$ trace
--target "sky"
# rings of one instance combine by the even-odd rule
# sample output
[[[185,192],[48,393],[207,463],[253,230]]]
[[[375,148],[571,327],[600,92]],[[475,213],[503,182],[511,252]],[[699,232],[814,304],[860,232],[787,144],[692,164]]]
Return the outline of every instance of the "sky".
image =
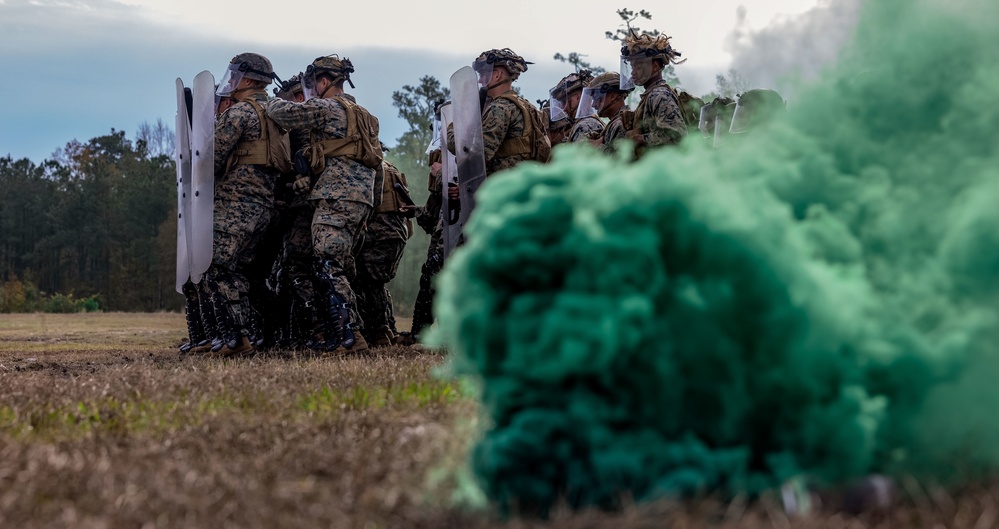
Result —
[[[199,71],[209,70],[219,79],[232,56],[249,50],[267,56],[283,79],[301,70],[317,56],[336,53],[350,58],[355,66],[353,95],[380,120],[382,140],[389,146],[408,128],[392,106],[391,94],[429,74],[443,81],[486,49],[508,47],[536,64],[517,81],[524,96],[535,101],[573,68],[552,58],[555,53],[580,52],[593,64],[616,70],[619,46],[603,35],[622,23],[615,10],[624,7],[651,11],[652,21],[640,19],[635,25],[667,33],[688,62],[675,68],[684,88],[698,96],[715,88],[715,75],[742,64],[753,71],[740,72],[763,88],[778,83],[788,71],[808,72],[832,58],[849,29],[858,0],[707,0],[697,3],[672,1],[618,6],[601,0],[531,2],[511,0],[500,10],[455,0],[408,2],[378,0],[326,3],[286,0],[270,4],[236,4],[211,0],[0,0],[0,64],[10,91],[0,110],[0,154],[39,162],[73,139],[83,142],[116,128],[133,138],[140,123],[161,120],[172,126],[176,112],[175,79],[182,78],[188,86]]]

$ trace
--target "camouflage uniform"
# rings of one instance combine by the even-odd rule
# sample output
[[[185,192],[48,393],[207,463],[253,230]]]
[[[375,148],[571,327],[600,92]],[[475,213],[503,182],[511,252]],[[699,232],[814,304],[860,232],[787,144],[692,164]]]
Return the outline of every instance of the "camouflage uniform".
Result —
[[[415,302],[411,329],[410,333],[413,338],[418,337],[423,328],[433,324],[434,319],[432,311],[433,299],[435,292],[433,286],[433,279],[442,268],[444,255],[443,198],[442,179],[440,175],[434,175],[431,171],[428,180],[428,188],[429,194],[426,205],[418,211],[416,218],[417,222],[425,232],[431,235],[426,260],[421,269],[420,288]],[[441,161],[441,153],[439,149],[430,154],[429,165]]]
[[[611,120],[604,129],[602,137],[602,142],[606,151],[613,151],[613,143],[617,140],[625,138],[627,131],[622,122],[622,114],[626,111],[630,111],[625,104],[621,109]]]
[[[221,327],[222,340],[231,343],[231,337],[246,329],[253,342],[262,338],[258,321],[249,303],[249,286],[246,273],[253,260],[257,241],[267,227],[273,213],[275,183],[278,177],[277,171],[260,165],[230,164],[230,158],[239,143],[261,139],[261,124],[256,111],[248,102],[239,101],[218,117],[215,127],[215,171],[213,257],[211,265],[205,275],[207,288],[215,305],[216,319]],[[267,96],[262,90],[244,96],[262,104],[267,102]]]
[[[397,210],[401,203],[393,198],[397,191],[392,187],[395,182],[405,183],[405,179],[395,166],[388,162],[383,162],[385,176],[382,190],[382,203],[367,221],[364,238],[356,257],[357,273],[354,285],[358,299],[360,315],[366,326],[366,337],[372,345],[391,345],[395,334],[394,317],[390,293],[386,286],[396,275],[410,232],[411,222]]]
[[[525,126],[523,113],[517,105],[505,97],[500,96],[493,99],[487,103],[483,111],[482,122],[483,142],[487,176],[502,170],[508,169],[523,161],[530,160],[530,153],[524,154],[505,155],[500,149],[506,139],[518,138],[524,135]],[[516,92],[511,89],[502,95],[512,94],[516,98]]]
[[[355,294],[348,279],[352,267],[351,252],[374,203],[373,190],[376,170],[344,156],[325,156],[325,167],[313,187],[308,199],[316,205],[311,224],[312,245],[319,262],[317,273],[332,292],[346,303],[349,315],[350,327],[356,331],[364,327],[357,309]],[[266,109],[273,119],[286,129],[310,131],[312,140],[317,142],[345,137],[347,132],[347,112],[343,104],[334,98],[312,98],[302,103],[293,103],[281,100],[272,100]],[[345,98],[353,100],[350,95],[340,94]]]
[[[605,127],[598,117],[590,116],[586,116],[575,121],[568,136],[568,142],[572,143],[587,140],[600,138]]]
[[[659,80],[651,86],[642,94],[634,115],[635,129],[642,131],[645,146],[651,147],[665,145],[678,144],[687,133],[687,127],[684,121],[679,100],[675,90],[664,80]]]

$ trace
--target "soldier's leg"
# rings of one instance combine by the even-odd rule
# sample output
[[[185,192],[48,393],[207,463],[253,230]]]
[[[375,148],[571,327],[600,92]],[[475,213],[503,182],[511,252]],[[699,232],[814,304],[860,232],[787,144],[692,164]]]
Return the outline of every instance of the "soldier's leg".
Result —
[[[198,293],[198,289],[194,283],[189,281],[182,286],[182,292],[185,297],[185,316],[189,334],[189,341],[180,346],[180,353],[184,355],[190,352],[196,347],[203,346],[210,342],[205,328],[204,321],[201,312],[201,307]]]
[[[356,308],[356,299],[348,277],[352,266],[351,250],[371,207],[360,202],[331,200],[319,200],[317,204],[312,224],[313,243],[317,258],[316,270],[319,298],[328,314],[321,323],[324,330],[324,346],[327,350],[341,346],[354,351],[367,350],[367,343],[357,332],[364,327]]]
[[[212,343],[212,352],[227,348],[226,353],[234,353],[253,348],[241,346],[243,332],[247,330],[256,341],[260,339],[257,321],[249,302],[249,289],[244,273],[244,267],[252,258],[255,240],[266,226],[270,216],[269,208],[251,203],[217,201],[215,207],[215,227],[213,237],[213,261],[205,275],[206,287],[210,294],[217,325],[219,330],[218,339]]]
[[[423,328],[433,324],[432,302],[435,291],[433,287],[433,279],[443,266],[443,225],[439,222],[431,237],[426,260],[421,269],[420,287],[414,307],[413,320],[410,335],[413,340],[417,339]]]
[[[362,248],[358,265],[358,280],[357,291],[360,302],[360,316],[365,323],[366,335],[371,345],[392,345],[395,334],[388,319],[391,312],[391,303],[386,284],[395,277],[405,246],[405,240],[396,238],[378,239],[367,242]]]
[[[283,269],[282,288],[288,290],[291,304],[289,323],[290,327],[288,336],[289,346],[299,347],[314,336],[316,322],[316,316],[314,304],[315,295],[314,282],[315,277],[314,268],[315,257],[311,227],[315,208],[310,205],[295,208],[291,227],[285,238],[282,257]]]

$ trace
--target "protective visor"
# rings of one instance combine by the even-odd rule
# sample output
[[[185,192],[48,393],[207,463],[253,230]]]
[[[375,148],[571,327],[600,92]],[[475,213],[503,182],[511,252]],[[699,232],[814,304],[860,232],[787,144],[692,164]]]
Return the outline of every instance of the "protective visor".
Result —
[[[575,117],[577,120],[589,116],[598,115],[602,108],[608,92],[603,89],[606,87],[602,86],[598,88],[584,88],[582,92]]]
[[[216,90],[216,96],[220,97],[230,97],[236,90],[243,77],[246,70],[246,63],[230,64],[226,70]]]

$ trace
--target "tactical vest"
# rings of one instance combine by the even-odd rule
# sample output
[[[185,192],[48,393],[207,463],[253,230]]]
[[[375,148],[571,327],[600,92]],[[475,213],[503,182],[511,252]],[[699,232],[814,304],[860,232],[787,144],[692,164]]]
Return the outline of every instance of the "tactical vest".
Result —
[[[545,131],[545,125],[540,111],[534,107],[526,100],[520,97],[514,92],[508,91],[498,97],[512,101],[520,110],[524,119],[524,132],[522,136],[504,139],[494,156],[501,158],[522,155],[527,155],[529,159],[545,163],[549,161],[552,147],[549,139]]]
[[[342,95],[333,97],[345,108],[347,120],[347,130],[344,138],[338,138],[315,142],[310,142],[313,147],[313,161],[317,157],[322,158],[329,156],[344,157],[356,161],[369,168],[380,168],[383,157],[380,142],[378,138],[378,120],[365,109]]]
[[[260,165],[276,170],[281,173],[293,173],[289,133],[268,116],[260,103],[252,99],[247,99],[242,102],[249,103],[257,114],[261,129],[261,139],[239,142],[234,149],[226,165],[226,173],[235,165]]]
[[[638,117],[643,115],[643,111],[649,98],[642,98],[640,101],[633,114],[636,120],[629,129],[637,128],[639,124],[637,122]],[[682,115],[684,114],[683,110],[683,106],[681,103],[679,95],[675,89],[667,83],[662,83],[660,86],[667,88],[676,101],[677,105],[680,110]],[[685,122],[686,124],[686,117],[683,115]],[[653,87],[658,88],[659,86]],[[696,120],[695,125],[696,127]]]

